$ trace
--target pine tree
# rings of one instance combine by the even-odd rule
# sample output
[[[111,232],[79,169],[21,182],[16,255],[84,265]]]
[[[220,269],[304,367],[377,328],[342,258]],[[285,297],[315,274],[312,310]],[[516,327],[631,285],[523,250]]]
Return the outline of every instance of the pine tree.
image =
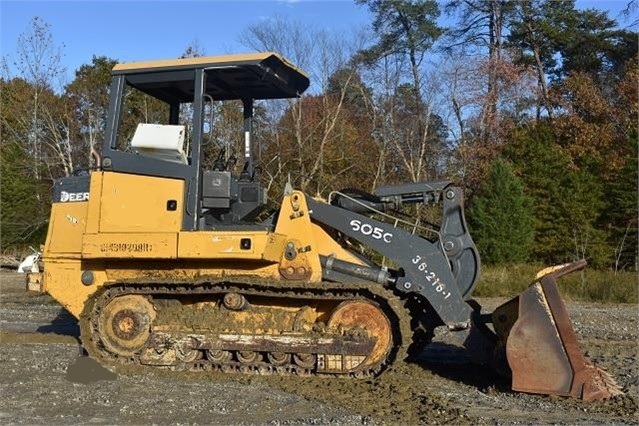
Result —
[[[473,200],[473,204],[469,211],[469,224],[483,262],[490,264],[500,264],[522,262],[526,260],[529,254],[533,239],[533,215],[530,198],[524,194],[523,186],[519,180],[514,174],[512,168],[505,160],[498,158],[492,165],[488,176],[480,192]]]
[[[635,129],[629,134],[628,143],[631,147],[631,154],[626,157],[624,165],[614,173],[610,182],[607,187],[606,207],[600,225],[608,231],[608,247],[612,249],[612,269],[616,272],[623,270],[637,270],[639,258],[639,246],[638,242],[639,228],[637,213],[638,202],[637,183],[639,179],[638,166],[638,143],[637,130]]]
[[[0,147],[0,174],[1,178],[0,205],[1,218],[0,223],[0,247],[3,251],[32,245],[37,248],[39,244],[44,242],[46,230],[46,218],[49,210],[45,207],[45,200],[39,201],[36,194],[43,192],[42,186],[28,173],[29,165],[29,157],[22,148],[17,144],[3,141]]]

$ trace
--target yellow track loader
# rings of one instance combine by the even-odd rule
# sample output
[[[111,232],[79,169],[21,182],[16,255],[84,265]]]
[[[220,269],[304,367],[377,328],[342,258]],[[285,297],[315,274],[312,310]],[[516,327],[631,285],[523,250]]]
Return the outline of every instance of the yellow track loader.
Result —
[[[544,275],[524,293],[487,316],[471,297],[480,272],[480,259],[465,222],[461,189],[445,181],[414,183],[381,187],[370,193],[352,189],[331,192],[327,200],[318,200],[286,184],[279,207],[270,211],[252,156],[254,100],[298,98],[310,84],[305,73],[274,52],[120,64],[113,68],[104,144],[94,169],[56,180],[50,222],[43,255],[44,265],[41,286],[79,320],[82,344],[89,355],[106,364],[137,364],[182,370],[359,377],[379,374],[430,338],[436,326],[463,335],[471,358],[512,376],[513,389],[526,392],[572,396],[588,400],[608,398],[620,392],[613,379],[582,355],[554,279],[584,265],[572,264]],[[242,104],[243,168],[235,170],[227,149],[219,149],[217,159],[204,160],[215,122],[215,106],[226,100]],[[407,208],[425,204],[441,210],[439,225],[424,226],[407,218]],[[157,117],[145,110],[145,122],[131,123],[141,105],[156,107]]]

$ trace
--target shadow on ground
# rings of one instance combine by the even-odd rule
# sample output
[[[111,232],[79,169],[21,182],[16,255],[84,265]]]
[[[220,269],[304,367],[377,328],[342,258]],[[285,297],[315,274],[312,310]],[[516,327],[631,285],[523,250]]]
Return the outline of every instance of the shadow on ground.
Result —
[[[77,320],[63,308],[60,308],[55,318],[48,324],[42,325],[37,328],[35,332],[46,334],[55,334],[69,336],[73,337],[79,340],[80,332],[79,326]]]
[[[460,382],[484,392],[492,388],[500,392],[511,392],[510,379],[499,375],[488,366],[476,364],[471,362],[465,349],[455,345],[439,342],[432,342],[426,346],[422,352],[415,356],[410,361],[436,375],[449,380]]]

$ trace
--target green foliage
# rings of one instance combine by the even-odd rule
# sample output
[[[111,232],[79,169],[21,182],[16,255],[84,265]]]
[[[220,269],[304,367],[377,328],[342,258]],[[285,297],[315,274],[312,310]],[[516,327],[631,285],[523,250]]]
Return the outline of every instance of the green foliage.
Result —
[[[93,56],[91,64],[84,64],[75,72],[75,78],[65,89],[66,98],[70,105],[77,128],[74,137],[78,145],[82,146],[85,155],[80,157],[76,162],[80,167],[87,165],[89,148],[92,144],[99,153],[104,139],[104,131],[106,124],[109,99],[109,88],[111,80],[111,70],[117,61],[103,56]]]
[[[511,31],[507,38],[507,45],[514,48],[516,62],[522,64],[534,64],[536,60],[534,56],[537,54],[540,61],[548,72],[555,70],[559,63],[558,59],[555,54],[556,50],[557,39],[561,37],[563,23],[576,13],[574,6],[574,0],[567,1],[528,0],[515,3],[517,11],[510,25]]]
[[[489,174],[479,194],[474,198],[472,207],[469,211],[469,225],[483,262],[489,264],[499,264],[519,262],[526,260],[530,252],[533,235],[531,201],[524,193],[523,188],[518,178],[514,174],[509,164],[501,159],[497,159],[493,164]]]
[[[0,127],[2,128],[0,150],[0,246],[3,251],[9,248],[20,248],[30,245],[36,247],[44,241],[50,202],[50,186],[47,181],[40,178],[45,170],[46,164],[34,160],[32,145],[25,142],[29,139],[30,110],[33,85],[22,79],[17,78],[9,81],[0,80]]]
[[[0,195],[0,210],[1,214],[0,227],[0,247],[3,252],[9,248],[32,245],[37,248],[44,240],[48,215],[48,197],[44,198],[38,195],[47,188],[42,188],[38,181],[31,176],[28,169],[29,156],[18,144],[3,142],[0,146],[0,155],[2,159],[0,163],[1,188]]]
[[[599,302],[604,303],[638,303],[639,297],[639,290],[636,284],[636,273],[630,272],[615,273],[611,271],[604,271],[588,268],[563,277],[558,280],[559,292],[564,300],[571,301]],[[526,289],[534,280],[537,272],[546,267],[539,264],[516,264],[505,266],[491,266],[483,268],[480,280],[472,296],[478,297],[514,297]]]
[[[515,135],[513,141],[505,153],[514,165],[516,173],[521,177],[527,193],[533,200],[535,238],[532,252],[533,258],[549,264],[560,263],[585,258],[595,267],[605,266],[609,254],[605,251],[605,234],[598,226],[598,220],[604,206],[604,183],[586,167],[578,168],[572,163],[570,158],[556,141],[552,128],[546,122],[537,126],[520,129]]]
[[[343,97],[348,112],[354,119],[365,120],[367,110],[373,102],[373,92],[371,88],[366,85],[357,69],[353,67],[346,67],[336,70],[329,78],[326,91],[328,95],[338,98]],[[365,123],[358,123],[359,126]]]
[[[387,160],[397,166],[388,168],[382,172],[392,181],[409,179],[414,182],[437,176],[437,158],[441,151],[442,140],[439,136],[445,127],[436,115],[431,113],[431,108],[423,95],[427,85],[423,70],[423,64],[426,53],[444,31],[437,23],[440,12],[438,3],[433,0],[356,0],[357,4],[366,5],[374,17],[372,27],[377,39],[376,43],[354,55],[354,59],[373,68],[387,61],[394,63],[396,67],[405,69],[406,78],[410,77],[410,83],[397,79],[395,84],[381,98],[379,104],[380,114],[389,118],[380,121],[379,129],[374,129],[373,134],[382,135],[384,145],[394,147]],[[429,127],[433,123],[437,127]]]
[[[510,23],[511,31],[507,38],[509,46],[517,47],[518,56],[516,60],[520,63],[530,63],[535,50],[546,71],[558,81],[563,80],[569,75],[580,72],[591,75],[595,80],[606,84],[605,80],[595,78],[607,74],[619,76],[623,71],[623,65],[630,59],[636,58],[637,52],[636,34],[629,31],[616,29],[617,23],[608,16],[608,12],[592,9],[580,10],[575,8],[575,0],[526,0],[515,2],[518,11]]]
[[[440,14],[437,2],[433,0],[356,0],[357,4],[366,5],[375,17],[371,27],[379,37],[378,43],[372,47],[362,52],[364,58],[373,60],[392,54],[408,54],[413,59],[422,52],[430,48],[436,39],[442,34],[442,29],[436,24],[436,19]]]
[[[629,270],[636,270],[637,266],[639,253],[638,234],[639,230],[637,213],[638,201],[637,184],[639,180],[638,171],[638,161],[639,155],[637,147],[638,143],[637,129],[635,128],[630,134],[627,142],[630,148],[630,152],[621,168],[613,172],[608,187],[608,195],[605,199],[606,205],[605,210],[600,222],[600,227],[608,232],[608,246],[613,249],[612,267],[614,271]]]

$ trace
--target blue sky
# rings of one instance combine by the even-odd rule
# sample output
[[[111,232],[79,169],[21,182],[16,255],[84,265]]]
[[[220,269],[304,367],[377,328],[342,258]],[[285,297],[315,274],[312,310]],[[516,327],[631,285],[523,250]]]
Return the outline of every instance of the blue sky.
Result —
[[[177,57],[195,40],[207,55],[252,51],[239,42],[239,36],[248,26],[277,15],[289,17],[317,28],[325,28],[337,31],[350,31],[350,27],[366,25],[369,19],[366,8],[355,5],[353,1],[340,0],[326,1],[148,1],[12,1],[0,0],[0,43],[3,55],[15,56],[17,37],[28,30],[32,17],[38,16],[48,23],[56,44],[64,44],[64,62],[72,79],[74,69],[85,63],[90,63],[93,55],[102,55],[122,61],[160,59]]]
[[[69,81],[73,79],[74,71],[82,64],[90,63],[93,55],[101,55],[124,61],[172,58],[180,55],[188,45],[195,42],[209,55],[243,52],[251,50],[239,43],[239,37],[248,26],[277,15],[291,18],[317,29],[349,32],[370,23],[371,18],[365,7],[356,5],[352,0],[313,1],[305,0],[168,1],[164,0],[148,1],[96,1],[92,0],[58,1],[0,0],[0,44],[2,55],[15,58],[17,36],[29,30],[30,22],[35,15],[48,22],[55,44],[63,44],[63,62],[67,69]],[[620,20],[619,13],[625,6],[628,0],[577,0],[578,7],[610,10],[610,17]]]

